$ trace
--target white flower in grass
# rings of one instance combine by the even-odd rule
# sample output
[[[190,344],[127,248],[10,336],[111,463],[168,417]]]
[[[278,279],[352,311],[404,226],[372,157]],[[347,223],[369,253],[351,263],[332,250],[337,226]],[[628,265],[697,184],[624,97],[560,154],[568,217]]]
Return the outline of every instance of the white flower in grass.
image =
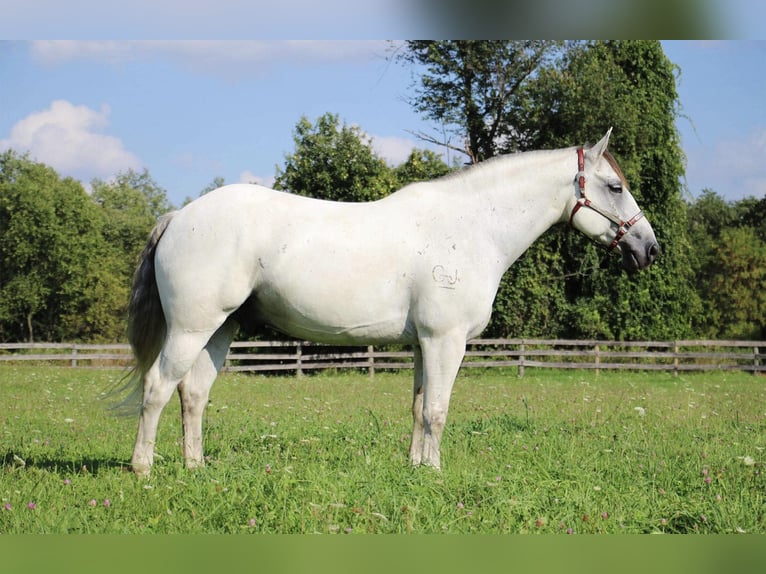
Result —
[[[646,413],[645,409],[644,408],[640,406],[638,406],[634,407],[634,409],[637,413],[639,417],[644,417]]]
[[[742,459],[745,466],[753,466],[755,465],[755,461],[752,457],[748,456],[744,456]]]

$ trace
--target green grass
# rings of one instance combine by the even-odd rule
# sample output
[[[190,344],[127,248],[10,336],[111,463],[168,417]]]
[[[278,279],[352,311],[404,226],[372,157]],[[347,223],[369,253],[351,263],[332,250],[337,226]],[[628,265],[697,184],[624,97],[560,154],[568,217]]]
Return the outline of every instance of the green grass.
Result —
[[[216,381],[205,421],[207,467],[191,472],[182,467],[179,406],[175,398],[163,413],[156,450],[158,456],[150,480],[139,480],[127,469],[137,420],[112,416],[98,395],[121,375],[117,372],[5,365],[0,368],[0,533],[607,533],[696,532],[703,533],[766,532],[766,480],[764,475],[766,411],[764,378],[742,373],[672,374],[531,370],[520,380],[514,373],[463,371],[456,384],[442,448],[443,471],[410,467],[407,460],[411,374],[324,374],[296,379],[228,374]]]

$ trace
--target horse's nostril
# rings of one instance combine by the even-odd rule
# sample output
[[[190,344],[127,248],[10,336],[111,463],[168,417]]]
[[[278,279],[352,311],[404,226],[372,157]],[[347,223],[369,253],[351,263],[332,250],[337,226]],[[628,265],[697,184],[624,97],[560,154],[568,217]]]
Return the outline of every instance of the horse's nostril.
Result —
[[[659,254],[660,249],[658,243],[654,242],[647,248],[647,255],[650,262],[653,262]]]

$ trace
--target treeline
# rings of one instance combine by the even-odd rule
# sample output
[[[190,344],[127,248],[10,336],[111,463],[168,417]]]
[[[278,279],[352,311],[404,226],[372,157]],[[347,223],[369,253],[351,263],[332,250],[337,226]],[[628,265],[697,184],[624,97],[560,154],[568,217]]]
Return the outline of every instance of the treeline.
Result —
[[[87,193],[80,182],[70,178],[63,178],[52,168],[13,151],[0,153],[0,341],[85,341],[100,342],[123,341],[125,337],[125,317],[133,270],[138,256],[157,217],[172,208],[165,191],[154,182],[147,172],[118,174],[112,182],[92,181],[92,193]]]
[[[277,173],[275,187],[289,192],[342,201],[376,200],[413,181],[436,178],[460,166],[502,153],[567,146],[598,139],[609,125],[615,127],[609,146],[623,169],[635,196],[652,223],[663,251],[657,263],[645,272],[629,276],[620,270],[618,257],[604,260],[602,251],[562,224],[548,232],[509,270],[501,285],[486,336],[593,338],[605,339],[766,338],[766,197],[728,202],[709,189],[693,200],[682,190],[683,159],[674,122],[679,112],[675,82],[677,69],[665,56],[659,42],[410,42],[398,48],[391,58],[413,70],[411,105],[440,126],[441,137],[419,134],[425,140],[445,146],[465,160],[448,166],[435,152],[415,150],[403,164],[391,167],[372,150],[371,141],[360,128],[343,123],[329,112],[314,121],[302,117],[294,129],[294,147]],[[146,171],[119,174],[111,181],[92,181],[89,194],[79,181],[60,177],[54,170],[18,152],[0,153],[0,341],[123,341],[125,315],[133,268],[149,232],[159,215],[173,208],[164,191]],[[203,193],[224,182],[218,177]]]

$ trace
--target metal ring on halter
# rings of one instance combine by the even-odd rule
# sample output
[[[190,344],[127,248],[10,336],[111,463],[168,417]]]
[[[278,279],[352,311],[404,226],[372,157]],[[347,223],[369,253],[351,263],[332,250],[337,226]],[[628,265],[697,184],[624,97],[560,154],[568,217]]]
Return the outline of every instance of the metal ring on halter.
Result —
[[[576,180],[578,184],[580,196],[572,210],[569,220],[569,224],[573,226],[573,219],[576,213],[583,207],[587,207],[598,213],[616,225],[618,229],[614,238],[607,249],[607,256],[613,251],[635,223],[644,217],[643,211],[640,211],[627,221],[618,216],[598,207],[592,203],[585,193],[584,155],[584,151],[581,146],[577,151],[578,157],[578,172],[576,176]]]

